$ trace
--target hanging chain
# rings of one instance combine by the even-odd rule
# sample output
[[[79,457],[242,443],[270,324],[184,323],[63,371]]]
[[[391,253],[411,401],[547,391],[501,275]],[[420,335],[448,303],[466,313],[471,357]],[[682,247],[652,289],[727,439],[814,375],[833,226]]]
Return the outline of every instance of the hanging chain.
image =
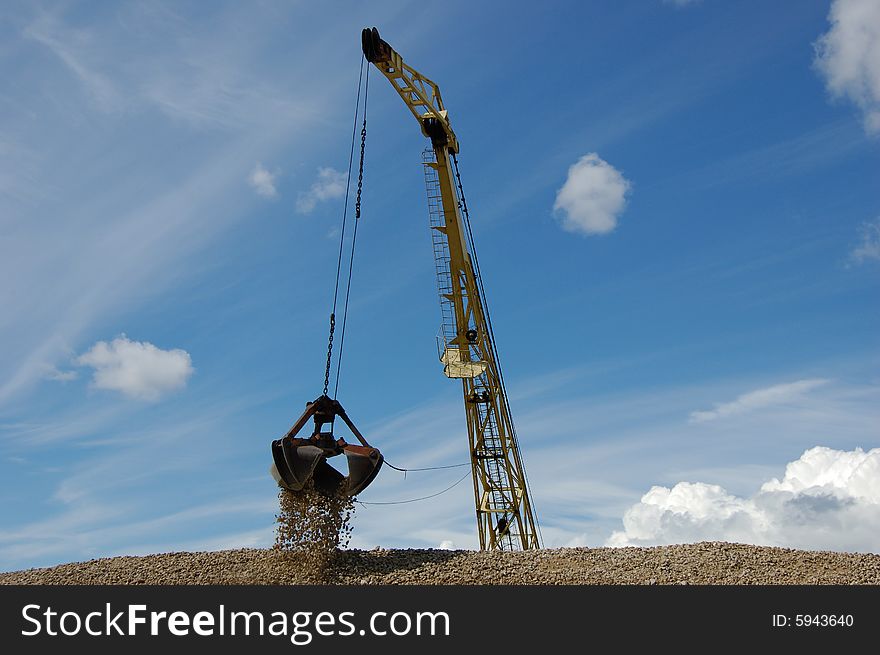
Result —
[[[323,395],[327,395],[329,387],[329,381],[332,357],[332,351],[335,327],[335,313],[330,313],[330,323],[327,358],[323,391]]]
[[[364,73],[365,58],[361,58],[360,72],[358,80],[357,95],[354,120],[352,128],[351,141],[345,199],[342,215],[342,225],[340,233],[339,250],[333,300],[333,308],[330,315],[330,321],[327,354],[323,391],[323,395],[327,396],[329,388],[330,373],[332,365],[332,356],[335,326],[335,314],[337,305],[346,223],[355,140],[357,120],[361,103],[361,92]],[[365,124],[361,132],[361,152],[357,199],[357,216],[360,216],[360,200],[362,184],[365,131]],[[344,318],[343,320],[343,336],[344,334]]]
[[[369,84],[369,68],[366,77],[364,97],[363,118],[361,133],[361,140],[355,208],[355,219],[349,258],[349,268],[345,296],[345,302],[343,312],[342,328],[337,359],[335,381],[334,400],[338,392],[348,311],[356,243],[361,209],[365,153],[365,146],[367,131],[367,100]]]
[[[365,143],[367,131],[367,125],[366,116],[365,114],[361,134],[360,156],[359,165],[358,179],[355,208],[355,216],[356,220],[360,218],[361,214],[361,200],[363,184],[364,157],[365,151]]]

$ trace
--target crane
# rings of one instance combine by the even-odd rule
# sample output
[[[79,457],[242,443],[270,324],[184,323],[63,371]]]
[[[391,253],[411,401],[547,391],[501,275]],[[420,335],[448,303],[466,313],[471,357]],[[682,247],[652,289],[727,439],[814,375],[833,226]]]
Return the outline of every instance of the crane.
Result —
[[[441,313],[438,354],[445,376],[461,381],[467,425],[476,517],[480,550],[523,550],[541,548],[540,532],[531,499],[496,346],[457,159],[459,144],[437,85],[404,62],[401,56],[380,37],[376,27],[362,30],[362,47],[365,60],[376,67],[392,85],[418,122],[423,135],[432,141],[422,156]],[[272,475],[280,487],[294,493],[312,488],[324,494],[356,496],[374,480],[384,461],[383,454],[367,442],[336,398],[328,395],[335,323],[336,298],[334,294],[323,394],[313,401],[283,437],[272,441]],[[367,117],[364,111],[352,255],[359,216]],[[335,418],[339,417],[361,445],[350,444],[334,433]],[[343,475],[325,460],[345,453],[349,475]],[[315,428],[310,437],[297,436],[312,418]],[[336,378],[338,387],[341,347],[340,343]],[[345,312],[341,331],[344,338]],[[337,265],[337,290],[339,286],[339,269]]]
[[[419,124],[423,135],[430,139],[431,146],[422,153],[441,313],[441,328],[438,337],[438,352],[445,376],[461,381],[467,424],[479,541],[481,550],[522,550],[540,548],[539,532],[498,356],[468,213],[458,167],[459,140],[453,130],[438,85],[405,63],[374,27],[362,30],[362,47],[365,58],[388,80]]]

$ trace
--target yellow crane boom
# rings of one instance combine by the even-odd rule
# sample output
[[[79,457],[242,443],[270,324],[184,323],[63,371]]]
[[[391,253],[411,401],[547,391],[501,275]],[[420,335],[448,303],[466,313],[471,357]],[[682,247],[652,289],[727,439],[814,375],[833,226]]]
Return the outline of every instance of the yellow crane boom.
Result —
[[[387,78],[419,123],[423,134],[432,141],[423,157],[436,270],[441,304],[442,326],[438,339],[440,359],[447,377],[461,380],[467,420],[477,523],[481,549],[514,550],[540,548],[540,538],[493,337],[491,323],[484,304],[484,292],[458,173],[457,154],[460,148],[437,85],[404,62],[401,56],[380,37],[376,27],[362,31],[362,44],[365,57]]]

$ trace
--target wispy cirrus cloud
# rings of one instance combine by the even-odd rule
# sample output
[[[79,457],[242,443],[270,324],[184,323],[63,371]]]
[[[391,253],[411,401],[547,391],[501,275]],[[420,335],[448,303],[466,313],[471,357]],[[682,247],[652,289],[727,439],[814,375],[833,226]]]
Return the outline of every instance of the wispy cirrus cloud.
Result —
[[[215,22],[222,32],[207,35],[169,12],[138,7],[121,7],[115,21],[73,26],[60,11],[39,10],[22,31],[25,38],[44,47],[63,67],[84,91],[92,106],[105,114],[148,108],[160,111],[169,118],[199,129],[219,129],[235,131],[275,120],[281,114],[302,116],[311,113],[301,97],[287,94],[255,77],[248,68],[258,47],[245,36],[262,22],[257,14],[232,6],[216,9],[216,13],[226,17]],[[141,44],[158,37],[162,46],[142,48]],[[107,56],[121,47],[125,49],[126,57]],[[137,24],[136,31],[128,26]]]
[[[839,162],[869,147],[862,132],[848,120],[840,120],[811,129],[801,134],[720,158],[716,161],[687,172],[686,179],[691,188],[716,188],[731,184],[749,184],[774,185],[783,180],[812,171],[832,168]],[[679,174],[667,178],[667,183],[681,183],[685,178]]]
[[[273,482],[268,474],[266,458],[243,443],[235,423],[238,412],[253,415],[253,407],[266,402],[265,394],[214,397],[195,404],[175,406],[141,406],[97,404],[87,412],[76,406],[58,417],[58,425],[0,426],[0,451],[22,459],[23,475],[13,492],[0,482],[0,493],[22,494],[41,504],[41,512],[26,512],[19,518],[7,517],[0,532],[0,570],[119,554],[157,552],[193,548],[232,547],[235,532],[250,545],[271,545],[273,512],[278,507]],[[61,438],[65,448],[46,450],[46,443]],[[32,476],[39,475],[40,483],[32,488],[27,487]],[[219,492],[215,480],[222,470],[223,483]],[[211,447],[206,447],[205,435],[211,435]],[[230,520],[239,525],[234,531],[229,526]]]
[[[94,33],[83,29],[75,29],[65,26],[54,16],[43,11],[23,32],[24,36],[46,47],[74,76],[83,86],[96,107],[105,112],[116,111],[123,107],[123,98],[110,78],[99,70],[90,60],[89,52],[93,52]]]
[[[739,414],[743,414],[764,408],[793,401],[801,398],[810,391],[828,383],[828,379],[814,378],[785,383],[759,389],[743,394],[729,402],[716,404],[712,410],[700,410],[691,412],[689,418],[690,423],[698,423],[715,420]]]
[[[97,17],[86,26],[71,19],[62,10],[22,12],[19,44],[28,55],[23,67],[8,66],[7,81],[21,91],[21,98],[7,106],[0,150],[21,160],[21,167],[5,167],[0,177],[0,193],[8,192],[15,202],[0,248],[0,277],[17,283],[0,287],[0,334],[6,346],[0,356],[0,406],[44,380],[47,366],[56,366],[95,338],[87,332],[108,311],[134,307],[206,261],[198,258],[206,244],[247,216],[248,195],[241,193],[242,165],[276,158],[279,151],[293,146],[306,153],[312,138],[306,128],[327,119],[316,109],[333,105],[340,88],[336,80],[314,81],[307,96],[270,82],[276,65],[257,56],[266,41],[242,36],[267,30],[268,16],[228,6],[217,9],[220,35],[202,23],[156,7],[125,5]],[[312,79],[308,57],[277,64],[286,80]],[[274,179],[257,179],[264,193],[276,186]],[[130,117],[137,116],[137,129],[127,129]],[[19,293],[21,289],[42,289],[40,294]],[[220,139],[209,138],[217,129],[225,132]]]

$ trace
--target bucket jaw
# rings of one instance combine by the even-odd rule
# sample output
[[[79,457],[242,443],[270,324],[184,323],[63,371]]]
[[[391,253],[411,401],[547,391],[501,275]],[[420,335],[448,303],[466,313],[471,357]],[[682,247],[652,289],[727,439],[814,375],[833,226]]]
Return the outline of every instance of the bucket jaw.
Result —
[[[273,461],[270,472],[281,487],[294,492],[301,491],[312,481],[317,490],[332,495],[355,496],[365,489],[375,478],[384,460],[379,450],[370,446],[351,421],[338,401],[323,395],[307,405],[306,410],[284,437],[273,441],[271,446]],[[332,427],[336,415],[343,420],[361,445],[348,444],[343,438],[334,438]],[[348,466],[348,476],[344,475],[329,464],[326,459],[345,453]],[[310,419],[314,419],[314,433],[308,438],[296,437]],[[322,432],[322,426],[327,423],[331,424],[330,432]]]

